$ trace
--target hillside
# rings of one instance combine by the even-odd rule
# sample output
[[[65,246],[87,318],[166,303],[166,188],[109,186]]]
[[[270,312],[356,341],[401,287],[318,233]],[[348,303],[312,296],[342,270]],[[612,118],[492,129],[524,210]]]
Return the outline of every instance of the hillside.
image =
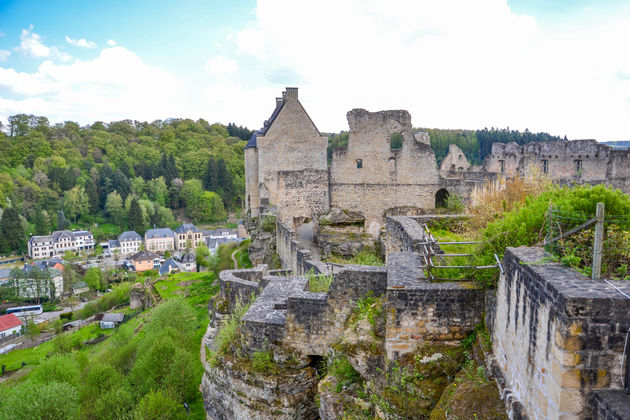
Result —
[[[2,223],[2,237],[0,241],[0,252],[24,251],[28,234],[46,234],[52,230],[76,226],[86,228],[100,226],[96,233],[99,240],[125,229],[134,229],[140,233],[150,226],[171,226],[175,224],[174,211],[195,222],[224,219],[227,211],[240,207],[244,189],[243,142],[252,132],[236,125],[211,124],[203,120],[173,119],[144,122],[127,120],[108,123],[98,122],[82,127],[72,121],[51,125],[47,118],[21,114],[9,117],[9,123],[0,133],[0,148],[5,152],[0,155],[0,209],[14,208],[10,213],[12,223]],[[131,207],[141,208],[128,217]]]

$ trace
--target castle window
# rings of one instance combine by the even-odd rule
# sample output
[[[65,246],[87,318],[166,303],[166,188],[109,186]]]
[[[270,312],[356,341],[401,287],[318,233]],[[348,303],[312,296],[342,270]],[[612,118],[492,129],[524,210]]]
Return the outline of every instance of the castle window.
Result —
[[[361,159],[357,159],[356,161],[356,165],[357,169],[361,169],[362,167],[362,161]]]
[[[390,150],[401,149],[402,147],[403,136],[399,133],[394,133],[390,135]]]
[[[548,160],[543,160],[542,163],[543,173],[547,174],[548,172]]]
[[[575,160],[575,165],[576,171],[579,175],[582,169],[582,160]]]
[[[501,160],[499,161],[500,165],[500,171],[502,174],[505,170],[505,161],[503,160]]]

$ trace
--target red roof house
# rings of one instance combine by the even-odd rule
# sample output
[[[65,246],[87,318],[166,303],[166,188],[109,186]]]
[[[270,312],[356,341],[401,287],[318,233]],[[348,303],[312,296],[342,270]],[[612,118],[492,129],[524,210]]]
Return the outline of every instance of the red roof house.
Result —
[[[12,333],[21,331],[22,323],[18,317],[14,314],[8,314],[0,316],[0,337],[12,334]]]

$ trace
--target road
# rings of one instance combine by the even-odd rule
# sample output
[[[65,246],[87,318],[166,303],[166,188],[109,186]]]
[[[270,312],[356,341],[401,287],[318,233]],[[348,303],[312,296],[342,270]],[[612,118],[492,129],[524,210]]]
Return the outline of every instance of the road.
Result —
[[[231,258],[234,263],[234,269],[238,269],[238,263],[235,257],[235,255],[239,250],[239,248],[238,248],[231,254]]]

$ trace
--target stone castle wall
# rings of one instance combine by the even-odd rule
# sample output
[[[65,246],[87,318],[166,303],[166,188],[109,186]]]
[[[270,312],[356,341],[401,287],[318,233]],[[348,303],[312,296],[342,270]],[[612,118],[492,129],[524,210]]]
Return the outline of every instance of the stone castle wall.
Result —
[[[329,197],[328,174],[328,170],[302,169],[291,171],[280,171],[277,173],[278,179],[278,185],[276,203],[278,209],[277,216],[282,222],[293,224],[295,219],[313,219],[329,210]]]
[[[577,140],[571,141],[536,142],[520,146],[515,143],[493,143],[491,154],[487,157],[484,163],[484,169],[490,172],[501,173],[508,177],[520,176],[525,177],[543,174],[554,182],[565,183],[588,183],[593,184],[604,183],[622,189],[625,193],[630,193],[630,169],[627,164],[630,160],[630,151],[624,150],[612,150],[609,146],[598,143],[594,140]]]
[[[545,252],[538,248],[508,248],[504,258],[505,275],[501,279],[498,286],[492,338],[496,368],[500,370],[509,391],[522,404],[524,412],[531,418],[590,418],[588,402],[593,390],[621,389],[621,374],[622,354],[626,333],[630,327],[630,300],[604,282],[594,282],[573,270],[554,263],[545,262]],[[630,293],[630,285],[617,281],[619,287]]]
[[[372,234],[383,226],[383,217],[388,209],[406,206],[425,208],[433,208],[435,203],[435,194],[439,188],[439,181],[434,153],[430,147],[428,135],[423,133],[412,134],[411,117],[407,111],[392,111],[370,112],[360,109],[354,109],[347,114],[350,131],[347,147],[334,150],[330,172],[331,206],[362,213],[366,219],[366,226]],[[392,134],[400,134],[403,139],[401,149],[391,149],[390,138]]]

